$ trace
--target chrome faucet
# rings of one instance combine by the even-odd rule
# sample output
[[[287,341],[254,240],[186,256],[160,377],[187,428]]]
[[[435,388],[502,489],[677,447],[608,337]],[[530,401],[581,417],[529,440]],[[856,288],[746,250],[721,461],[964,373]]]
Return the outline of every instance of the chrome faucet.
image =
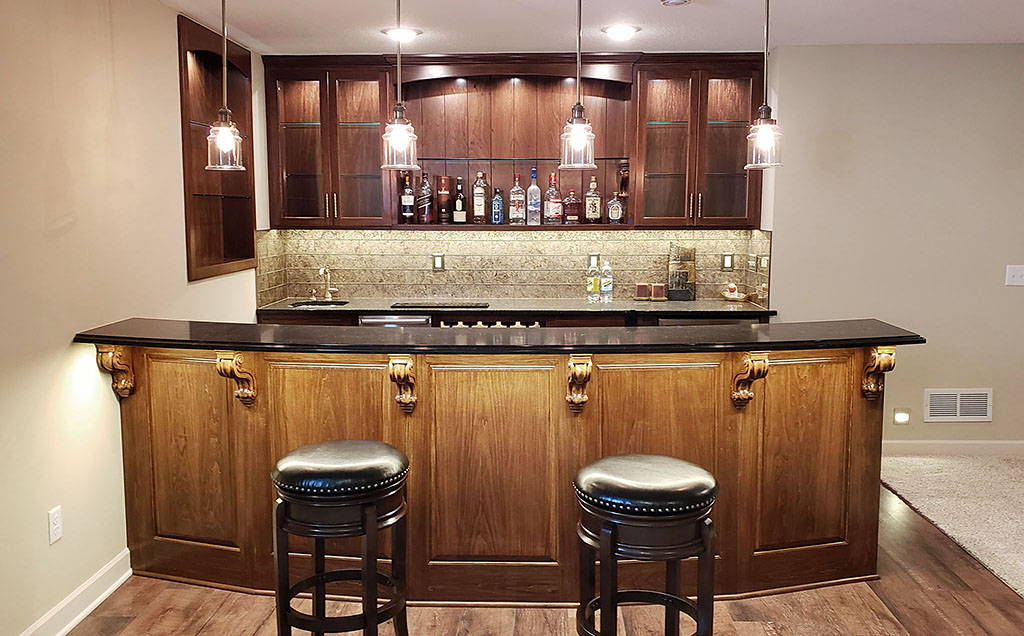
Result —
[[[333,300],[333,293],[338,292],[338,289],[331,286],[331,270],[326,267],[321,267],[319,270],[319,274],[324,280],[325,291],[324,300]]]

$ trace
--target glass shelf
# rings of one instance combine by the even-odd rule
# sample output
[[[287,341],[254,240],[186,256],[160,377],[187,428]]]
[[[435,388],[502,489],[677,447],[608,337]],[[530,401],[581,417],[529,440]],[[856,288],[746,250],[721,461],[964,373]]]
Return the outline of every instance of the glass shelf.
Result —
[[[685,120],[679,120],[675,121],[650,121],[646,122],[646,125],[651,126],[658,126],[681,125],[688,125],[689,122]]]
[[[371,126],[375,127],[380,126],[380,122],[338,122],[339,126]]]
[[[749,126],[751,122],[747,120],[714,120],[706,122],[710,125],[736,125]]]
[[[321,122],[304,122],[294,121],[296,122],[288,121],[283,122],[279,122],[279,126],[283,127],[290,126],[321,126]]]

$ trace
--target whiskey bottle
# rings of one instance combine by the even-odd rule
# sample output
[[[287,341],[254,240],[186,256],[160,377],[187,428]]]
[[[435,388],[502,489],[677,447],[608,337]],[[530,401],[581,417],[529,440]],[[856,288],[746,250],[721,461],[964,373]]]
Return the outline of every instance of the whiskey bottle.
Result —
[[[472,188],[472,203],[473,207],[472,214],[472,222],[475,224],[486,224],[488,211],[487,198],[487,185],[484,173],[481,170],[476,173],[477,178]]]
[[[436,200],[437,216],[440,224],[450,224],[452,221],[453,200],[451,190],[451,178],[448,176],[437,176]]]
[[[420,187],[416,199],[416,222],[419,224],[431,224],[435,223],[434,212],[433,192],[430,184],[429,173],[423,172]]]
[[[622,218],[624,223],[628,213],[629,190],[630,174],[629,160],[621,160],[618,167],[619,183],[619,196],[623,210]]]
[[[597,177],[592,175],[589,188],[584,197],[584,221],[589,224],[601,223],[603,215],[602,210],[601,194],[597,186]]]
[[[574,189],[570,188],[569,193],[565,198],[563,202],[564,218],[565,225],[577,225],[581,223],[581,219],[582,201],[576,194]]]
[[[537,168],[535,166],[531,168],[531,184],[527,190],[527,225],[535,226],[541,225],[542,219],[541,196],[541,191],[536,181],[537,175]]]
[[[500,188],[495,187],[491,201],[491,217],[490,221],[492,225],[502,225],[504,222],[504,202]]]
[[[400,197],[400,210],[399,223],[404,224],[410,224],[415,223],[415,195],[411,185],[411,176],[406,172],[404,179],[404,185]]]
[[[509,191],[508,216],[508,221],[509,225],[526,225],[526,191],[519,185],[520,177],[519,173],[515,173],[514,178],[514,185]]]
[[[549,187],[545,193],[543,221],[545,225],[558,225],[562,224],[563,218],[563,207],[562,198],[557,186],[557,173],[552,172],[549,177]]]
[[[619,192],[613,192],[612,197],[607,203],[607,221],[611,224],[621,224],[624,220],[624,210],[623,203],[619,196]]]
[[[463,188],[463,181],[462,177],[457,177],[456,190],[453,213],[453,223],[458,224],[465,224],[467,221],[467,214],[466,197]]]

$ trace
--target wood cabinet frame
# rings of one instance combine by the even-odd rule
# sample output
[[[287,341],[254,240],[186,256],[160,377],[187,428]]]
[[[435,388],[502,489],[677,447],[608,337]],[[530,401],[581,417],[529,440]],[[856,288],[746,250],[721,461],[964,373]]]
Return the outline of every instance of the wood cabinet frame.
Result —
[[[688,206],[684,217],[642,218],[644,182],[644,95],[638,80],[640,72],[668,78],[686,74],[694,77],[691,92],[687,196],[700,194],[701,169],[707,137],[700,117],[707,109],[707,79],[709,75],[717,77],[752,77],[750,119],[761,101],[761,77],[763,58],[760,54],[684,54],[594,53],[583,55],[583,78],[632,83],[632,98],[627,105],[626,147],[630,155],[630,183],[629,214],[634,224],[625,226],[540,226],[546,229],[608,229],[701,227],[754,229],[759,227],[761,183],[760,174],[748,175],[747,216],[732,218],[701,218]],[[320,219],[288,219],[281,216],[280,164],[276,101],[271,94],[278,80],[313,73],[320,73],[325,83],[323,121],[335,121],[334,77],[372,79],[375,73],[381,86],[382,126],[390,116],[394,98],[394,55],[359,55],[354,56],[268,56],[263,59],[266,68],[272,227],[398,227],[395,209],[396,183],[382,178],[382,199],[384,207],[379,217],[332,218]],[[403,82],[462,77],[534,75],[569,76],[574,75],[574,57],[570,54],[467,54],[442,56],[403,56]],[[329,160],[324,166],[325,188],[333,196],[337,192],[335,163],[337,138],[336,125],[323,138]],[[402,225],[402,229],[437,229],[456,230],[507,229],[511,226],[433,225],[428,226]],[[606,197],[614,189],[603,184]],[[327,171],[331,173],[328,186]]]

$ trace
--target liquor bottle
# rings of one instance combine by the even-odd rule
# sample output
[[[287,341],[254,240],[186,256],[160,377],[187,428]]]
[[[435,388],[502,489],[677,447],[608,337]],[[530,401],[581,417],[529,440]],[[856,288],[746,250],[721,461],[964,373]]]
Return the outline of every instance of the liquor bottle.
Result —
[[[557,173],[552,172],[549,177],[549,187],[545,193],[543,221],[545,225],[558,225],[562,224],[563,218],[563,207],[562,198],[557,186]]]
[[[608,261],[605,261],[600,271],[600,302],[605,303],[609,303],[612,301],[613,293],[613,274],[612,269]]]
[[[564,218],[565,225],[577,225],[581,223],[582,200],[575,194],[575,189],[570,188],[569,193],[565,198],[563,202]]]
[[[481,170],[476,173],[477,178],[472,187],[472,224],[486,224],[488,215],[487,194],[487,185],[484,173]]]
[[[494,225],[502,225],[504,222],[504,202],[500,188],[495,187],[491,201],[491,217],[490,222]]]
[[[520,177],[519,173],[515,173],[514,178],[514,185],[509,191],[508,218],[509,225],[526,225],[526,191],[519,185]]]
[[[621,160],[618,167],[619,183],[619,196],[623,209],[623,216],[624,222],[627,215],[628,208],[629,194],[630,168],[628,160]]]
[[[541,191],[536,181],[537,175],[537,169],[535,166],[531,168],[531,185],[528,187],[526,195],[527,207],[527,224],[532,226],[541,225],[542,218],[541,209]]]
[[[436,194],[437,198],[436,202],[438,221],[442,224],[450,224],[452,221],[452,216],[453,200],[451,192],[451,178],[447,176],[437,176],[437,183]]]
[[[404,179],[404,185],[400,197],[400,210],[399,223],[404,224],[410,224],[415,223],[415,195],[411,185],[411,176],[406,172]]]
[[[453,216],[452,221],[456,224],[465,224],[467,221],[466,197],[463,188],[463,181],[462,177],[457,177],[456,192],[454,203]]]
[[[433,192],[430,184],[430,179],[428,173],[423,172],[421,182],[418,194],[416,198],[416,222],[419,224],[431,224],[435,223],[434,212]]]
[[[619,224],[624,222],[624,208],[618,192],[613,192],[612,198],[607,203],[607,222],[611,224]]]
[[[601,200],[601,194],[597,186],[597,177],[592,175],[589,188],[584,197],[584,219],[587,224],[601,223],[603,219]]]

